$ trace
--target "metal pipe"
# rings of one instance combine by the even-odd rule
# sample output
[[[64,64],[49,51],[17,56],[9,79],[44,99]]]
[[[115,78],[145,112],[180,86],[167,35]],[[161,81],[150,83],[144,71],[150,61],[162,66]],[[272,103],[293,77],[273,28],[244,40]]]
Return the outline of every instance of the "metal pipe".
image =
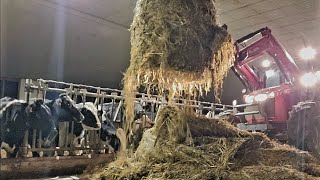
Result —
[[[71,136],[71,140],[70,143],[71,141],[70,145],[71,149],[73,148],[73,144],[74,138],[73,133],[74,135],[74,123],[76,122],[72,121],[71,124],[71,134],[70,132]]]
[[[236,108],[247,107],[252,106],[256,106],[259,104],[243,104],[239,105],[235,105],[234,107]]]
[[[106,94],[102,95],[99,95],[95,93],[90,92],[86,92],[86,96],[91,97],[99,97],[103,96],[105,98],[111,98],[121,100],[125,99],[124,98],[123,96],[115,95],[110,95]],[[56,88],[48,88],[48,92],[49,91],[66,92],[68,90]],[[149,103],[151,103],[155,101],[151,99],[136,98],[137,101],[143,101]],[[216,108],[216,110],[221,111],[222,111],[228,108],[232,108],[234,106],[224,105],[223,108]],[[176,103],[176,105],[181,106],[196,107],[200,107],[197,105],[186,105],[183,103]],[[204,103],[199,101],[190,101],[193,102],[200,102],[201,104],[205,104],[217,106],[222,106],[219,104],[212,104],[214,103],[209,104],[205,102]],[[252,106],[254,105],[238,105],[236,107]],[[161,102],[161,101],[157,103],[160,104],[167,104],[167,102]],[[32,86],[30,87],[35,89],[38,87],[36,86]],[[202,109],[209,109],[212,107],[205,107]],[[70,93],[76,93],[75,91],[71,90]]]
[[[29,130],[26,130],[24,136],[23,142],[21,147],[21,151],[22,157],[27,157],[28,151],[28,142],[29,134]]]
[[[113,118],[113,122],[115,122],[120,110],[121,105],[122,107],[122,102],[121,100],[116,110],[115,114]]]
[[[38,148],[41,148],[42,144],[41,145],[42,135],[42,130],[39,130],[38,144]]]
[[[32,142],[32,148],[35,148],[36,146],[36,129],[33,129]]]
[[[261,112],[257,111],[253,111],[251,112],[244,112],[235,114],[235,116],[242,116],[249,115],[258,114]]]
[[[41,81],[45,83],[53,83],[67,85],[75,87],[84,88],[89,88],[98,90],[107,91],[119,92],[123,94],[123,91],[121,90],[108,88],[104,88],[98,87],[90,86],[79,84],[68,83],[56,81],[39,79],[38,81]],[[157,95],[153,95],[142,93],[137,92],[136,95],[139,95],[143,97],[156,98],[162,96]],[[209,105],[213,104],[215,106],[224,106],[228,108],[232,108],[232,105],[226,105],[208,102],[202,102],[200,103]],[[66,90],[65,89],[53,88],[48,88],[48,90],[51,90],[61,92],[66,92]],[[118,95],[106,95],[106,97],[113,97],[116,99],[123,99],[123,97]],[[100,95],[98,95],[95,93],[87,92],[93,97],[100,97]],[[196,103],[201,101],[193,100],[187,100],[187,102],[192,102]],[[173,100],[182,100],[184,99],[176,98]],[[32,86],[32,88],[39,88],[36,86]],[[141,100],[144,100],[144,98],[143,98],[136,98]],[[74,93],[73,91],[72,93]]]
[[[66,125],[65,132],[65,142],[64,147],[68,147],[69,139],[68,135],[69,137],[69,128],[70,122],[66,122],[65,125]]]
[[[72,148],[66,147],[62,148],[56,147],[57,148],[52,147],[54,148],[35,148],[29,149],[33,152],[49,151],[57,151],[57,150],[61,151],[65,151],[80,150],[101,150],[108,149],[108,147],[94,148],[90,147],[92,148],[88,147],[89,148],[85,147],[75,147],[71,149]]]

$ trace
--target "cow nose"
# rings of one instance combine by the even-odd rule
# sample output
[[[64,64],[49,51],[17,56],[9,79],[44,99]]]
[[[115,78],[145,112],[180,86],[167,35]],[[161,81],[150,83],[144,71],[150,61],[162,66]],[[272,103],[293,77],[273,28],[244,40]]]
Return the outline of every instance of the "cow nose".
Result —
[[[96,126],[97,124],[97,128],[101,129],[101,123],[97,123]]]

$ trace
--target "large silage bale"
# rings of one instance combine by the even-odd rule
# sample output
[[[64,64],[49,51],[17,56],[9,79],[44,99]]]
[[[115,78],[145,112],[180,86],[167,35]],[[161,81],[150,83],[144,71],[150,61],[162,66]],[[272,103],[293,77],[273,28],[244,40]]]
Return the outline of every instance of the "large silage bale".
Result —
[[[225,29],[218,26],[216,18],[216,8],[213,0],[137,0],[133,22],[130,29],[131,35],[131,56],[130,65],[124,77],[124,88],[126,99],[126,115],[130,122],[133,117],[133,105],[131,102],[137,87],[141,85],[149,90],[154,88],[160,95],[164,92],[169,93],[169,98],[178,95],[184,94],[193,97],[208,91],[213,86],[216,97],[222,85],[223,80],[234,60],[234,48],[229,34]]]
[[[208,90],[211,86],[214,79],[216,84],[221,84],[222,80],[231,64],[233,59],[233,46],[231,42],[231,38],[227,31],[217,25],[216,16],[216,9],[212,0],[139,0],[136,6],[134,19],[131,28],[131,59],[128,71],[133,70],[137,83],[145,85],[156,85],[160,89],[164,89],[171,90],[175,92],[184,90],[188,93],[194,93],[195,90]]]

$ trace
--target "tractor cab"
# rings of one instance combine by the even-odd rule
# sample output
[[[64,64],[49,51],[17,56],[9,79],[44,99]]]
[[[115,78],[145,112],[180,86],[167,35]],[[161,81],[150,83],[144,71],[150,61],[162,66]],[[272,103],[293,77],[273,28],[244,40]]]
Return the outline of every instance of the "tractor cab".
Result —
[[[232,69],[245,87],[244,101],[248,104],[252,104],[252,106],[247,106],[244,112],[259,111],[259,113],[245,116],[247,123],[238,125],[243,129],[249,130],[254,129],[259,131],[276,130],[282,131],[286,129],[286,123],[290,109],[299,99],[296,99],[298,91],[294,86],[300,74],[300,70],[299,69],[291,57],[271,33],[271,30],[265,27],[240,39],[235,42],[236,52],[236,59]]]

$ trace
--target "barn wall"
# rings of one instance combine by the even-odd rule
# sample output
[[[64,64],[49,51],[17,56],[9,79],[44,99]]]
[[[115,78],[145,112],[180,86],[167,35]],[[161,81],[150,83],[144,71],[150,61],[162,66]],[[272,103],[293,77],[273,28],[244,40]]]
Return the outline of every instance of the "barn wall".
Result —
[[[91,20],[78,14],[65,10],[44,1],[32,0],[3,0],[7,2],[7,25],[3,28],[6,32],[5,38],[7,39],[6,58],[2,58],[1,77],[28,78],[39,78],[61,80],[76,83],[93,84],[103,86],[109,86],[116,87],[120,84],[122,73],[128,64],[129,56],[129,34],[128,30],[120,27],[104,24],[98,21]]]
[[[124,26],[108,22],[84,13],[58,6],[54,3],[60,0],[1,0],[1,3],[5,4],[1,12],[1,30],[3,39],[3,46],[1,54],[1,77],[20,78],[30,78],[35,79],[40,78],[105,87],[121,88],[121,83],[122,75],[129,63],[130,55],[130,35],[128,30],[130,22],[124,23]],[[223,97],[223,102],[230,104],[238,95],[234,92],[240,92],[242,88],[234,89],[239,82],[228,78],[226,85],[231,84],[233,88],[227,88]],[[96,10],[107,15],[115,10],[108,6],[104,7],[91,7],[92,4],[88,1],[77,1],[76,5],[87,3],[87,11]],[[122,12],[118,14],[120,19],[120,14],[129,14],[125,16],[132,16],[132,10],[123,9],[127,12]],[[213,96],[209,96],[208,100],[212,100]],[[118,3],[125,4],[124,2]]]

